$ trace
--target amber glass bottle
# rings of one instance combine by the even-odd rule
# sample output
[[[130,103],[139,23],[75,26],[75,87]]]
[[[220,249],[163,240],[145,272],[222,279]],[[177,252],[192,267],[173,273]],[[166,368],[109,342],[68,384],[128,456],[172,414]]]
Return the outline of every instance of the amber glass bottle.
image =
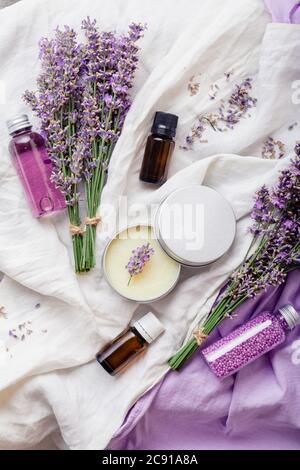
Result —
[[[175,138],[178,121],[178,117],[175,115],[162,112],[156,112],[154,122],[152,128],[152,133],[148,138],[141,170],[140,175],[140,180],[144,182],[160,185],[166,182],[170,160],[175,146],[174,138]]]
[[[96,358],[100,365],[111,375],[115,375],[123,371],[145,352],[148,346],[164,332],[164,328],[162,324],[153,313],[150,312],[124,331],[112,342],[99,353]]]

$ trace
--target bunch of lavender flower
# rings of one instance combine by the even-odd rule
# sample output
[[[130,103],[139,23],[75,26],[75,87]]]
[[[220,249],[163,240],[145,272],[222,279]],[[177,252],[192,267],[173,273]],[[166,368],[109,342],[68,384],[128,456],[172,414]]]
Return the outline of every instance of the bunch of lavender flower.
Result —
[[[96,265],[95,252],[95,244],[96,228],[101,219],[97,215],[103,188],[106,182],[109,163],[115,145],[119,137],[128,111],[131,105],[130,90],[133,85],[134,76],[137,66],[139,49],[136,44],[142,35],[144,28],[141,24],[131,24],[127,35],[118,36],[113,32],[99,32],[96,23],[88,18],[82,22],[82,28],[85,34],[87,42],[83,49],[83,62],[85,66],[84,75],[85,79],[84,94],[82,104],[82,110],[80,136],[80,144],[84,150],[83,172],[85,185],[87,208],[86,228],[83,241],[83,252],[81,262],[81,270],[87,270],[92,268]]]
[[[296,156],[291,162],[288,168],[281,172],[277,186],[271,190],[264,186],[256,193],[252,214],[253,224],[250,230],[253,235],[253,240],[243,263],[231,277],[224,291],[219,298],[211,313],[199,330],[194,333],[193,338],[168,362],[173,370],[180,369],[183,365],[204,342],[209,334],[226,318],[230,317],[237,308],[247,300],[253,298],[271,286],[278,286],[286,280],[287,274],[293,270],[300,268],[300,144],[297,144],[295,150]]]
[[[24,95],[25,102],[29,104],[40,120],[42,134],[46,140],[47,150],[52,163],[52,180],[64,195],[67,204],[70,223],[76,272],[80,272],[80,264],[82,248],[82,234],[78,201],[79,195],[78,186],[81,180],[83,160],[83,155],[77,145],[78,121],[82,106],[82,86],[81,77],[83,64],[82,46],[78,44],[75,31],[66,26],[63,31],[57,28],[53,39],[42,38],[39,43],[41,66],[42,70],[37,80],[37,92],[26,91]]]
[[[132,279],[132,277],[137,275],[142,272],[143,269],[145,265],[149,262],[151,257],[154,253],[154,249],[150,246],[150,243],[148,243],[140,247],[138,247],[132,251],[132,255],[128,263],[125,268],[127,269],[130,275],[130,280],[129,278],[128,285],[129,285]]]
[[[53,39],[42,38],[40,42],[40,57],[42,70],[37,80],[37,92],[26,91],[23,97],[40,119],[42,133],[45,138],[49,155],[52,162],[52,180],[65,196],[69,215],[76,272],[84,272],[95,266],[95,243],[96,227],[100,220],[96,215],[105,181],[110,158],[116,142],[121,132],[125,118],[131,104],[129,93],[138,61],[138,50],[136,43],[141,36],[144,28],[140,25],[134,24],[129,25],[129,33],[125,36],[118,36],[113,32],[99,32],[94,21],[88,18],[81,23],[87,40],[84,44],[78,43],[75,31],[66,26],[63,31],[57,28]],[[82,228],[79,207],[79,186],[84,183],[87,208],[87,216],[85,220],[86,231]]]

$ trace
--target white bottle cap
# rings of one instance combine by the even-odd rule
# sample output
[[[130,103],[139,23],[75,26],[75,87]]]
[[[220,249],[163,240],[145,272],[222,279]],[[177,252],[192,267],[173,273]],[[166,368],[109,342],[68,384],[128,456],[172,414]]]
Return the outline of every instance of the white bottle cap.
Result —
[[[144,316],[134,323],[133,326],[147,342],[150,344],[156,339],[165,331],[165,327],[163,325],[152,312],[150,312]]]

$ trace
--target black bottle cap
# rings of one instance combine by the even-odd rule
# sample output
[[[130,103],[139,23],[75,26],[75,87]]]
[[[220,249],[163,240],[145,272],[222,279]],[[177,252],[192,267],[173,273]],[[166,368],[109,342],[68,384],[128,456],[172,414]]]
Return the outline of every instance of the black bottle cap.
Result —
[[[156,112],[151,132],[153,133],[151,134],[156,134],[161,136],[165,136],[169,138],[174,138],[176,134],[176,132],[178,121],[178,116],[172,114],[161,112]]]

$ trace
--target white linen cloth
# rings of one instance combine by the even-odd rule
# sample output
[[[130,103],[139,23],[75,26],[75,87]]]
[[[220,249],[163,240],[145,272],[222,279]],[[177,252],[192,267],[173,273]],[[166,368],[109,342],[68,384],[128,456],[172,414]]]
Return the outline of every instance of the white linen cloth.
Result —
[[[286,162],[260,159],[263,142],[271,135],[283,139],[290,157],[297,135],[297,126],[290,132],[287,127],[297,120],[298,107],[292,104],[292,82],[300,76],[299,46],[300,25],[269,25],[265,34],[268,18],[259,0],[176,1],[176,9],[172,0],[83,1],[75,0],[26,0],[0,12],[0,55],[2,88],[6,91],[1,103],[0,218],[0,270],[5,274],[0,286],[0,303],[7,316],[0,315],[0,448],[30,448],[52,435],[58,447],[66,446],[72,449],[99,449],[105,447],[122,422],[130,406],[162,377],[168,369],[166,361],[183,343],[199,319],[207,315],[218,292],[228,275],[242,260],[250,241],[247,229],[253,194],[263,183],[272,184]],[[4,121],[17,113],[27,111],[20,98],[25,88],[34,89],[39,68],[37,42],[41,36],[50,36],[57,25],[67,24],[80,30],[80,21],[87,15],[97,18],[101,28],[123,31],[132,20],[146,22],[148,29],[141,43],[140,67],[135,81],[134,102],[126,121],[123,133],[113,154],[108,182],[103,195],[103,204],[117,204],[120,196],[127,195],[131,203],[157,203],[174,188],[203,183],[216,189],[230,201],[238,221],[236,241],[229,254],[213,266],[186,274],[174,292],[166,298],[147,308],[157,313],[166,326],[166,332],[140,361],[119,378],[111,378],[94,360],[95,353],[129,323],[138,306],[119,298],[106,284],[100,269],[100,254],[104,243],[100,228],[97,244],[99,267],[89,274],[77,277],[73,271],[67,218],[63,215],[47,220],[33,220],[24,199],[19,181],[11,165],[7,149],[8,139]],[[253,95],[258,98],[257,108],[232,131],[222,134],[209,131],[207,144],[196,144],[195,150],[186,152],[177,146],[171,165],[169,181],[160,189],[146,187],[138,179],[144,145],[155,110],[178,113],[180,120],[177,142],[182,145],[196,116],[217,108],[222,98],[226,99],[232,91],[232,85],[249,76],[255,77]],[[22,342],[8,336],[8,331],[29,320],[33,333]],[[200,74],[201,89],[196,96],[190,97],[186,86],[190,78]],[[222,90],[214,102],[208,96],[210,84],[217,82]],[[113,221],[103,212],[105,227],[113,228]],[[234,71],[232,80],[224,83],[224,72]],[[139,215],[132,214],[130,221],[140,221]]]

